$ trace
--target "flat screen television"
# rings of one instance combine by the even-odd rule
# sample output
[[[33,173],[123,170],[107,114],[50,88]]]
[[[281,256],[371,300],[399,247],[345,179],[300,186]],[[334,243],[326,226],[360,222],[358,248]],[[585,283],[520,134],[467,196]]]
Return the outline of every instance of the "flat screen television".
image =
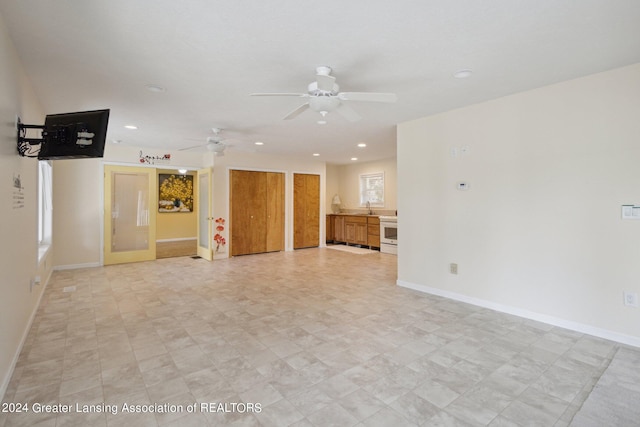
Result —
[[[42,141],[38,158],[42,160],[57,159],[90,158],[103,157],[110,109],[92,111],[47,115],[42,134]]]

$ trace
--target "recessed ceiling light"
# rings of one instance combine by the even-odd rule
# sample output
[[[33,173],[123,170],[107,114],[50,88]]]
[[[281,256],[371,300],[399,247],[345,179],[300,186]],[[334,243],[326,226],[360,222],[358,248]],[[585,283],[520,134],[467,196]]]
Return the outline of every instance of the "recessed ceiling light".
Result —
[[[321,155],[318,153],[313,153],[313,156],[317,157]]]
[[[264,145],[264,142],[258,141],[257,141],[253,144],[260,146]]]
[[[135,130],[139,128],[138,127],[134,125],[125,125],[124,127],[127,129]]]
[[[317,124],[322,125],[326,125],[327,123],[327,121],[325,120],[319,120],[318,119]]]
[[[462,69],[457,71],[452,75],[456,78],[461,78],[459,79],[471,77],[470,76],[472,75],[472,70],[470,69]]]
[[[351,159],[352,161],[356,161],[359,159],[356,157],[352,157]]]
[[[147,90],[158,93],[163,92],[165,92],[166,89],[165,88],[158,85],[150,84],[149,84],[145,86]]]
[[[358,147],[363,148],[367,146],[366,143],[361,143],[357,144]]]

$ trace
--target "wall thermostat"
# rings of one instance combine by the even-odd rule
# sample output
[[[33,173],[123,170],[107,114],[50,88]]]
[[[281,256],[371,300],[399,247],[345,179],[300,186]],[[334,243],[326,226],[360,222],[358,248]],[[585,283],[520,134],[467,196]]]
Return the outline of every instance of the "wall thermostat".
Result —
[[[622,219],[640,219],[640,205],[622,205]]]
[[[463,191],[465,191],[469,189],[469,183],[467,182],[458,182],[457,185],[457,189]]]

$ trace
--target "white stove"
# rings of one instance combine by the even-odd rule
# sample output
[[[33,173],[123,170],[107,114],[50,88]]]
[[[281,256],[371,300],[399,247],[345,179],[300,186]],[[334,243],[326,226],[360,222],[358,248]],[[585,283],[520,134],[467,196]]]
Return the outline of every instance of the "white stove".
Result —
[[[397,254],[397,216],[379,216],[380,224],[380,252],[393,254]]]

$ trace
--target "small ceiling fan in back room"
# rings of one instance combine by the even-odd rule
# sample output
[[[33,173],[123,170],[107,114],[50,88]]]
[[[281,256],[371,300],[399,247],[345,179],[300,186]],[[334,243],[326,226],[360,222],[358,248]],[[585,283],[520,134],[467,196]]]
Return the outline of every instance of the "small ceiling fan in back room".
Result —
[[[206,147],[208,151],[212,152],[217,156],[224,156],[224,152],[227,147],[232,144],[225,143],[220,134],[223,129],[217,128],[212,128],[213,136],[207,137],[205,144],[200,144],[195,146],[187,147],[179,149],[179,151],[185,151],[194,149],[202,147]]]
[[[334,111],[339,114],[347,120],[353,122],[360,120],[361,116],[346,103],[351,101],[364,102],[372,102],[393,103],[397,101],[397,94],[389,93],[359,92],[340,92],[338,84],[335,82],[336,78],[331,75],[332,69],[327,66],[321,66],[316,68],[316,80],[308,84],[307,93],[254,93],[250,96],[285,96],[305,98],[307,101],[285,116],[283,120],[289,120],[295,118],[308,109],[318,112],[323,117],[317,122],[320,124],[327,124],[325,119],[327,114]]]

